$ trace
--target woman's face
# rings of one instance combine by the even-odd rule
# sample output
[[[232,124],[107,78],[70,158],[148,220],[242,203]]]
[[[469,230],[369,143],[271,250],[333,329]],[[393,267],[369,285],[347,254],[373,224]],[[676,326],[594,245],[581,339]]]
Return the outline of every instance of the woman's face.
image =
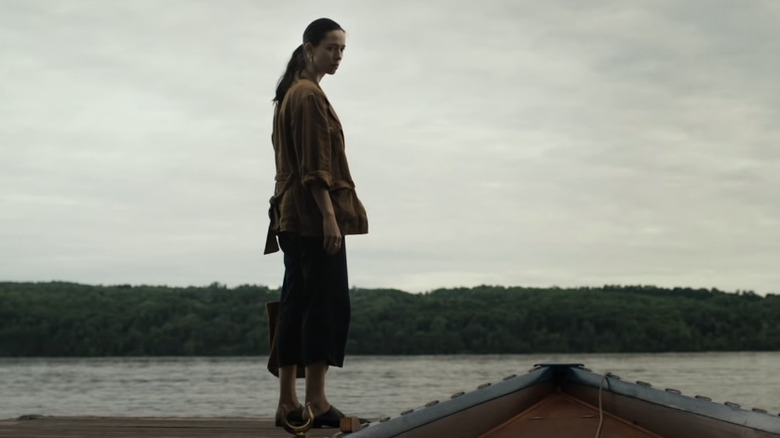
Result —
[[[309,46],[310,59],[316,71],[323,74],[334,74],[338,68],[344,53],[345,47],[345,33],[341,30],[334,30],[327,33],[322,41],[317,46],[313,46],[309,43],[306,44]]]

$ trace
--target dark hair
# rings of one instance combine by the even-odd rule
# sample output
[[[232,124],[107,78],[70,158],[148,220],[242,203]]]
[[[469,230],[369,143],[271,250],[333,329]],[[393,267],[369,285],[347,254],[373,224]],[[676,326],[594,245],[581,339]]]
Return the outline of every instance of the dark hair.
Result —
[[[279,103],[282,101],[287,91],[294,81],[296,74],[303,70],[305,63],[303,44],[301,44],[294,51],[284,73],[279,80],[277,84],[276,93],[273,101]],[[320,18],[310,23],[305,30],[303,34],[303,43],[310,43],[316,46],[325,38],[326,34],[334,30],[343,30],[337,22],[327,18]]]

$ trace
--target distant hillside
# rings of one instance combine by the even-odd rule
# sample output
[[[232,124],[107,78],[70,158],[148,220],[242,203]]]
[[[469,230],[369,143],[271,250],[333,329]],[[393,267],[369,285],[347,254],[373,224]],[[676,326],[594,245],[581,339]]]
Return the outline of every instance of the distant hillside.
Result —
[[[411,294],[396,290],[356,289],[352,291],[353,317],[348,354],[408,354],[709,351],[751,350],[780,350],[780,295],[759,296],[750,292],[728,293],[715,290],[667,289],[645,286],[611,286],[573,289],[482,286],[468,289],[443,289],[424,294]],[[58,282],[46,283],[4,283],[0,283],[0,356],[265,355],[268,351],[265,302],[278,299],[279,292],[262,286],[226,287],[216,283],[206,287],[94,286]]]

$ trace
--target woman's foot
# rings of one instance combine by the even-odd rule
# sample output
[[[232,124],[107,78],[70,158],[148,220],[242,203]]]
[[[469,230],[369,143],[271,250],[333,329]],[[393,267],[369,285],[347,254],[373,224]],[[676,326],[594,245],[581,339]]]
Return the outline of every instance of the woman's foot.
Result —
[[[282,418],[286,418],[288,423],[294,426],[300,425],[304,423],[303,414],[303,408],[300,404],[296,407],[279,406],[275,418],[275,427],[283,427],[284,425]]]
[[[315,415],[313,419],[313,423],[312,427],[315,428],[329,427],[330,428],[339,428],[341,419],[345,417],[343,413],[333,406],[331,404],[326,411],[320,411],[321,413]]]
[[[340,428],[342,419],[346,417],[341,411],[328,403],[327,408],[315,409],[312,405],[312,412],[314,415],[312,423],[312,428],[321,428],[325,427],[330,428]],[[369,423],[369,420],[363,418],[353,417],[358,420],[359,424],[363,425]],[[302,421],[307,422],[309,417],[308,413],[304,412]]]

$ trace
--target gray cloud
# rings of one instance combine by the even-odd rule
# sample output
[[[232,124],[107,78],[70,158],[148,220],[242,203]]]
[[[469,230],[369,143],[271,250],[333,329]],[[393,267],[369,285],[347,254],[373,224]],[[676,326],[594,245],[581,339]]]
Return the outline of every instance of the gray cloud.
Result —
[[[634,283],[776,292],[780,275],[775,273],[780,207],[773,199],[779,180],[778,86],[772,75],[777,69],[779,7],[770,1],[731,2],[519,2],[334,3],[292,2],[270,6],[244,1],[225,6],[181,0],[177,2],[80,2],[5,1],[0,7],[0,56],[8,67],[0,72],[0,243],[0,278],[15,280],[63,279],[82,282],[200,284],[209,282],[279,284],[281,259],[260,256],[266,225],[265,204],[272,189],[273,167],[270,142],[271,95],[276,81],[308,21],[319,16],[332,16],[348,30],[347,55],[338,74],[322,81],[344,124],[352,169],[371,219],[371,235],[350,239],[351,280],[355,285],[413,290],[484,283],[564,286]]]

